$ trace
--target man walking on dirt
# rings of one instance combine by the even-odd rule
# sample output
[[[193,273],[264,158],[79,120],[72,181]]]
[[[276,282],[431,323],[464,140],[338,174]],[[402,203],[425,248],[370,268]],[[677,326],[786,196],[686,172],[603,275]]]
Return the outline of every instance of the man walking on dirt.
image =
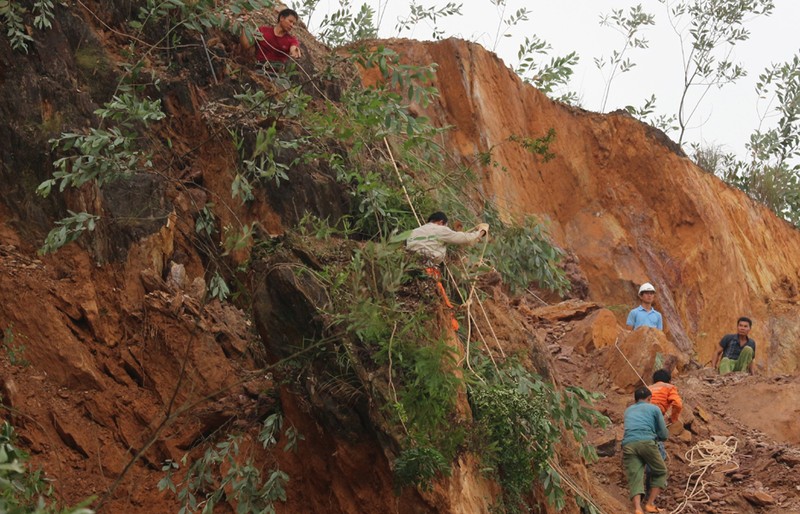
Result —
[[[663,368],[654,372],[653,377],[653,383],[649,388],[652,394],[650,403],[658,407],[666,418],[669,411],[670,414],[668,419],[670,424],[677,422],[683,407],[682,399],[679,394],[676,386],[671,383],[671,373]]]
[[[642,326],[647,326],[663,330],[663,323],[662,316],[653,306],[655,295],[655,288],[650,282],[645,282],[639,289],[640,306],[630,311],[626,324],[629,330],[634,330]]]
[[[655,500],[666,485],[667,469],[656,442],[668,439],[668,432],[662,413],[658,407],[649,403],[652,394],[648,388],[642,387],[634,392],[635,404],[627,408],[624,414],[624,434],[622,442],[623,465],[627,478],[630,496],[634,503],[635,514],[663,512],[654,505]],[[642,498],[645,494],[644,479],[645,466],[650,467],[650,492],[643,510],[642,506]]]
[[[752,327],[752,319],[745,317],[740,317],[737,321],[737,333],[725,335],[721,340],[713,358],[713,366],[722,375],[735,371],[746,371],[751,374],[753,374],[752,364],[754,359],[756,346],[754,340],[749,337],[749,333]]]

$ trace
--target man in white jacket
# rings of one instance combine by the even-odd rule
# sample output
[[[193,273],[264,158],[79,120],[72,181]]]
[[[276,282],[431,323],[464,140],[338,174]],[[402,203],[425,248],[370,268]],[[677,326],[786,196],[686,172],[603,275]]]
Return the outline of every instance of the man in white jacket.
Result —
[[[466,245],[475,242],[486,235],[488,231],[488,224],[480,224],[474,232],[458,232],[447,227],[448,217],[442,212],[435,212],[428,219],[426,224],[413,230],[409,236],[406,244],[408,249],[420,254],[430,261],[432,265],[437,266],[444,261],[446,254],[446,244]]]
[[[438,266],[444,261],[446,254],[446,244],[466,245],[477,241],[488,233],[488,224],[480,224],[474,232],[458,232],[447,227],[447,216],[442,212],[434,212],[428,219],[426,224],[413,230],[407,240],[406,245],[409,250],[419,254],[425,259],[425,273],[436,280],[436,286],[447,309],[451,310],[451,326],[455,332],[459,329],[459,325],[452,312],[454,308],[441,282],[442,275]]]

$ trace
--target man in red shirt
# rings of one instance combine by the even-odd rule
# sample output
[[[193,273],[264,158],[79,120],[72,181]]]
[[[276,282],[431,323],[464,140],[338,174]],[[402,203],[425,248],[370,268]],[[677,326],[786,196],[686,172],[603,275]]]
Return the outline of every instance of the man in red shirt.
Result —
[[[290,57],[296,60],[302,56],[299,46],[299,41],[290,33],[300,18],[294,10],[287,8],[279,12],[276,26],[262,26],[257,29],[261,36],[256,41],[256,60],[261,63],[286,63]],[[247,35],[243,33],[240,41],[245,48],[249,48],[251,45]]]

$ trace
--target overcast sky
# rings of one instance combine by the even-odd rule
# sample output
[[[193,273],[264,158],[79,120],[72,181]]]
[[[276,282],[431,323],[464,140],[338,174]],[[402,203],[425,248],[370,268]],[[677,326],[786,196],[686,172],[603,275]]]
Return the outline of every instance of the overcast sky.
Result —
[[[676,114],[682,87],[682,68],[680,40],[668,21],[666,7],[657,0],[568,0],[544,1],[506,0],[505,14],[488,0],[462,0],[462,15],[438,21],[439,29],[444,29],[445,37],[454,36],[477,42],[492,51],[498,32],[506,30],[500,20],[524,6],[532,12],[527,19],[509,30],[511,37],[500,37],[494,51],[510,66],[517,65],[517,49],[526,36],[535,35],[553,45],[551,55],[563,55],[575,50],[581,58],[568,88],[579,95],[581,107],[594,111],[600,110],[605,83],[593,60],[598,57],[609,57],[612,51],[621,49],[625,39],[613,29],[599,25],[600,14],[609,14],[612,9],[629,9],[638,4],[656,17],[655,24],[644,29],[640,35],[649,40],[649,49],[633,49],[627,54],[638,66],[614,79],[605,111],[611,111],[629,104],[640,106],[655,93],[659,113]],[[767,65],[788,60],[800,50],[800,0],[774,0],[775,8],[771,16],[751,19],[747,24],[752,36],[735,47],[733,56],[748,72],[748,76],[720,90],[714,88],[704,97],[685,139],[719,145],[729,151],[744,154],[744,144],[759,122],[759,110],[764,111],[766,102],[757,100],[754,88],[757,77]],[[369,5],[384,8],[380,29],[382,38],[396,36],[397,18],[408,14],[410,2],[405,0],[372,0]],[[432,37],[433,24],[423,21],[411,31],[402,32],[401,36],[424,40]],[[333,0],[322,0],[309,28],[314,33],[325,11],[340,9],[340,3]],[[417,4],[445,6],[448,0],[417,0]],[[353,0],[354,7],[364,2]]]

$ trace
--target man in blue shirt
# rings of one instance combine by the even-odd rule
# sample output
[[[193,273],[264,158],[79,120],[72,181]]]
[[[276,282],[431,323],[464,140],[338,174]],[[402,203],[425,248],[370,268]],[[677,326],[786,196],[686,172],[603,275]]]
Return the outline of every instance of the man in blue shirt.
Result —
[[[655,499],[666,485],[667,469],[657,445],[657,441],[665,441],[668,437],[667,427],[660,409],[649,402],[652,393],[646,386],[635,390],[634,398],[636,403],[626,409],[624,416],[624,434],[622,442],[623,464],[628,482],[630,497],[633,501],[636,514],[663,512],[654,505]],[[650,467],[651,490],[643,511],[641,500],[645,493],[644,484],[645,465]]]
[[[647,326],[663,330],[663,323],[662,316],[658,311],[653,308],[653,304],[655,296],[655,287],[650,283],[646,281],[639,289],[639,297],[642,304],[630,312],[626,323],[628,329],[633,330],[643,326]]]

